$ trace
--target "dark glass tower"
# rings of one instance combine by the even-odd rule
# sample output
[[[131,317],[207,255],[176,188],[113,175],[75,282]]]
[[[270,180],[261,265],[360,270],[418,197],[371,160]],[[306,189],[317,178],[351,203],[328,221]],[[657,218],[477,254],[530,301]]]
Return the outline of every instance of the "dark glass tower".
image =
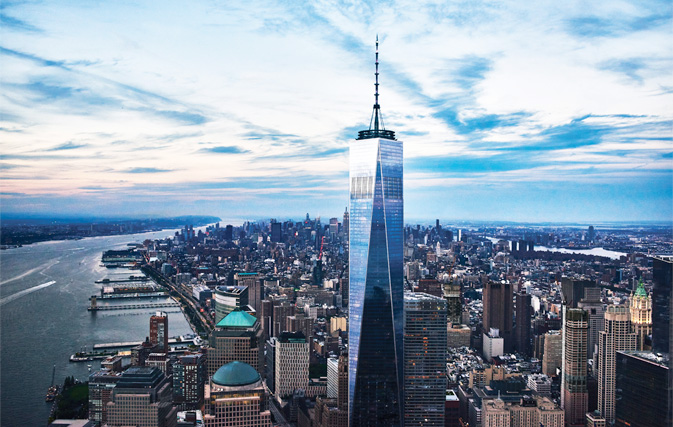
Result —
[[[369,129],[359,132],[358,139],[350,143],[350,158],[349,281],[349,426],[401,426],[403,422],[403,195],[402,181],[403,173],[403,143],[396,140],[394,132],[384,129],[378,102],[378,43],[377,39],[376,64],[376,100]]]

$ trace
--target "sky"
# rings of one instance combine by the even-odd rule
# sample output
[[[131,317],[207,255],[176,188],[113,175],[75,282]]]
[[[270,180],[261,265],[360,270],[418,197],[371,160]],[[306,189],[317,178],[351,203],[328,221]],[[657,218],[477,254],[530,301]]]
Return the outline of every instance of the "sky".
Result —
[[[528,222],[671,221],[673,215],[673,9],[671,1],[372,1],[160,1],[1,1],[0,6],[0,212],[6,214],[128,216],[216,215],[225,218],[261,217],[298,220],[308,211],[312,216],[340,216],[348,204],[348,150],[359,130],[368,129],[374,98],[374,42],[380,39],[380,100],[385,126],[404,142],[405,219],[494,220]]]

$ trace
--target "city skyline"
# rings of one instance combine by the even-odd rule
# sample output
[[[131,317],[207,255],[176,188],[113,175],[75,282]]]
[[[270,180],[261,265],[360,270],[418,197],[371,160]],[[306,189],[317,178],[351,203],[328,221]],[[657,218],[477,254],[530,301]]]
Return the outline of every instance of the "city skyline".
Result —
[[[673,215],[671,125],[670,2],[549,5],[464,3],[424,4],[397,2],[388,5],[356,4],[349,7],[315,3],[299,6],[289,3],[192,4],[188,11],[168,2],[159,9],[146,5],[107,4],[91,9],[79,2],[64,4],[49,2],[3,4],[3,39],[0,50],[4,66],[1,87],[3,214],[175,215],[188,213],[238,217],[273,211],[275,215],[299,218],[303,211],[327,218],[342,211],[348,200],[348,143],[366,124],[372,96],[372,46],[377,32],[381,41],[382,102],[386,107],[384,122],[405,140],[406,218],[565,222],[670,220]]]

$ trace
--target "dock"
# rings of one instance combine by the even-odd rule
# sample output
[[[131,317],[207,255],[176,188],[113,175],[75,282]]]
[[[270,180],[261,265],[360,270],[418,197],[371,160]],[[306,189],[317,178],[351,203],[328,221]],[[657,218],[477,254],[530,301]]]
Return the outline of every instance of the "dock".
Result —
[[[137,346],[143,343],[139,341],[137,342],[125,342],[109,343],[93,344],[93,350],[95,351],[99,350],[116,349],[129,348]],[[179,341],[175,338],[169,338],[168,342],[170,346],[171,345],[184,344],[194,344],[195,338],[188,339],[186,338]]]
[[[102,284],[121,283],[144,282],[146,282],[150,280],[148,277],[144,276],[133,276],[132,278],[120,279],[108,279],[108,278],[97,280],[94,282],[97,284]]]
[[[155,291],[157,292],[135,293],[105,293],[101,296],[95,295],[91,295],[90,299],[94,298],[103,299],[110,299],[133,298],[145,298],[164,297],[168,295],[166,291]]]
[[[181,305],[176,302],[154,303],[127,304],[121,305],[111,305],[103,306],[93,305],[94,299],[91,306],[86,309],[89,311],[98,311],[119,310],[142,309],[149,309],[169,307],[178,307]]]

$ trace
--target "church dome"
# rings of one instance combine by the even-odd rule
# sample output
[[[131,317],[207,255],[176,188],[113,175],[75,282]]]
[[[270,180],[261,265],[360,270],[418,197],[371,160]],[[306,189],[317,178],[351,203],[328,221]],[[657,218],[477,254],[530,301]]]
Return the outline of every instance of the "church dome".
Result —
[[[244,362],[234,361],[224,365],[218,369],[212,378],[213,382],[221,386],[225,386],[229,387],[234,386],[242,386],[252,384],[260,380],[260,374],[252,367]]]

